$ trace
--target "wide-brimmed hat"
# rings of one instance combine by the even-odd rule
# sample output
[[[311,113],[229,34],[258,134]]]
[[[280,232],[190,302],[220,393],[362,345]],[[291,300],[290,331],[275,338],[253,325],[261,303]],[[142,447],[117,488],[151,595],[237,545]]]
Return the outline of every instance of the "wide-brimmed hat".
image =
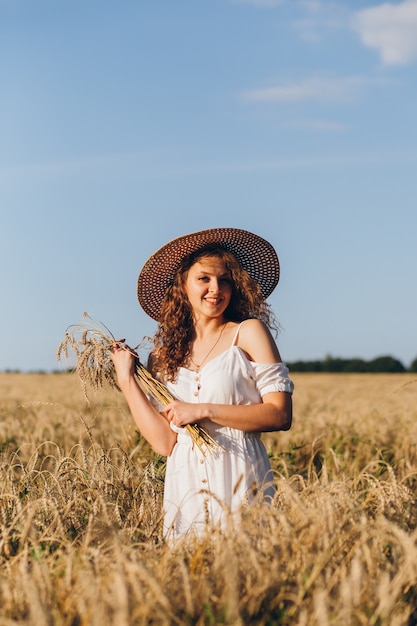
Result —
[[[153,319],[158,320],[160,314],[161,304],[167,288],[173,283],[174,277],[185,257],[201,249],[214,244],[218,248],[227,250],[235,256],[239,263],[260,286],[263,295],[266,299],[272,292],[278,283],[280,274],[280,267],[277,253],[271,244],[263,238],[248,231],[235,228],[213,228],[181,236],[172,240],[157,250],[145,263],[139,275],[138,282],[138,296],[139,302],[144,311]]]

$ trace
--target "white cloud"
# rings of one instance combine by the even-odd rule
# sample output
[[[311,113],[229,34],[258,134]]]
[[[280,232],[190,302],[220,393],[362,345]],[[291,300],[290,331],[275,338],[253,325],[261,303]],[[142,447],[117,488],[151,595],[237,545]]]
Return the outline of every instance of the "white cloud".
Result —
[[[368,81],[364,77],[358,76],[351,76],[342,78],[333,78],[311,77],[297,83],[296,82],[283,84],[261,89],[247,91],[243,93],[244,99],[250,101],[283,103],[307,101],[329,101],[333,102],[337,101],[341,102],[353,100],[357,95],[359,88]]]
[[[378,6],[362,10],[356,13],[353,20],[354,29],[358,32],[364,45],[376,49],[379,53],[383,63],[387,65],[401,65],[409,63],[417,58],[417,0],[405,0],[399,4],[385,3]]]

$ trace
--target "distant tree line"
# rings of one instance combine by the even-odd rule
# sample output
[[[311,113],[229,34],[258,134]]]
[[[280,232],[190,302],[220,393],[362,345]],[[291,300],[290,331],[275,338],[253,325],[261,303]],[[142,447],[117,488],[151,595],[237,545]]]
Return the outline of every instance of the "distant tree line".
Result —
[[[346,359],[327,356],[322,360],[299,360],[290,362],[286,360],[286,364],[292,372],[313,372],[342,373],[417,373],[417,356],[412,362],[409,367],[405,367],[401,361],[390,356],[380,356],[371,360],[366,360],[359,358],[354,358]],[[28,373],[46,374],[49,373],[70,373],[75,370],[68,369],[66,370],[54,370],[50,372],[43,370],[34,370]],[[5,369],[2,373],[22,373],[17,369]]]
[[[328,356],[321,360],[304,361],[300,360],[286,363],[291,372],[310,372],[355,373],[394,373],[417,372],[417,357],[407,369],[401,361],[390,356],[382,356],[369,360],[365,360],[358,358],[345,359]]]

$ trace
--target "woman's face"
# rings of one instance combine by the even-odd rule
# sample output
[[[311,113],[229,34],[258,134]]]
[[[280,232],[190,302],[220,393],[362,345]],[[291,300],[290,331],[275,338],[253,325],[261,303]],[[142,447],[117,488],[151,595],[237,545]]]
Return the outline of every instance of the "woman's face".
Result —
[[[226,268],[223,261],[214,256],[209,256],[202,258],[194,263],[189,269],[185,284],[186,292],[195,316],[199,317],[217,317],[222,316],[229,305],[232,294],[232,280],[229,272]]]

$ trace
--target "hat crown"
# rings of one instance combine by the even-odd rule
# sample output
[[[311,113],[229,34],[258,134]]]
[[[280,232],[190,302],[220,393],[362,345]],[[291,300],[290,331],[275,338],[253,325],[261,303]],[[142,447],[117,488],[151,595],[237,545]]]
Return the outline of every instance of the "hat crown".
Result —
[[[147,314],[154,319],[158,320],[162,301],[167,288],[173,281],[175,275],[185,257],[211,244],[227,250],[235,256],[239,263],[260,286],[263,295],[266,299],[275,288],[278,283],[280,275],[280,268],[279,261],[276,251],[270,243],[261,237],[245,230],[234,228],[215,228],[192,233],[175,238],[157,250],[145,263],[139,275],[138,282],[138,295],[139,303]]]

